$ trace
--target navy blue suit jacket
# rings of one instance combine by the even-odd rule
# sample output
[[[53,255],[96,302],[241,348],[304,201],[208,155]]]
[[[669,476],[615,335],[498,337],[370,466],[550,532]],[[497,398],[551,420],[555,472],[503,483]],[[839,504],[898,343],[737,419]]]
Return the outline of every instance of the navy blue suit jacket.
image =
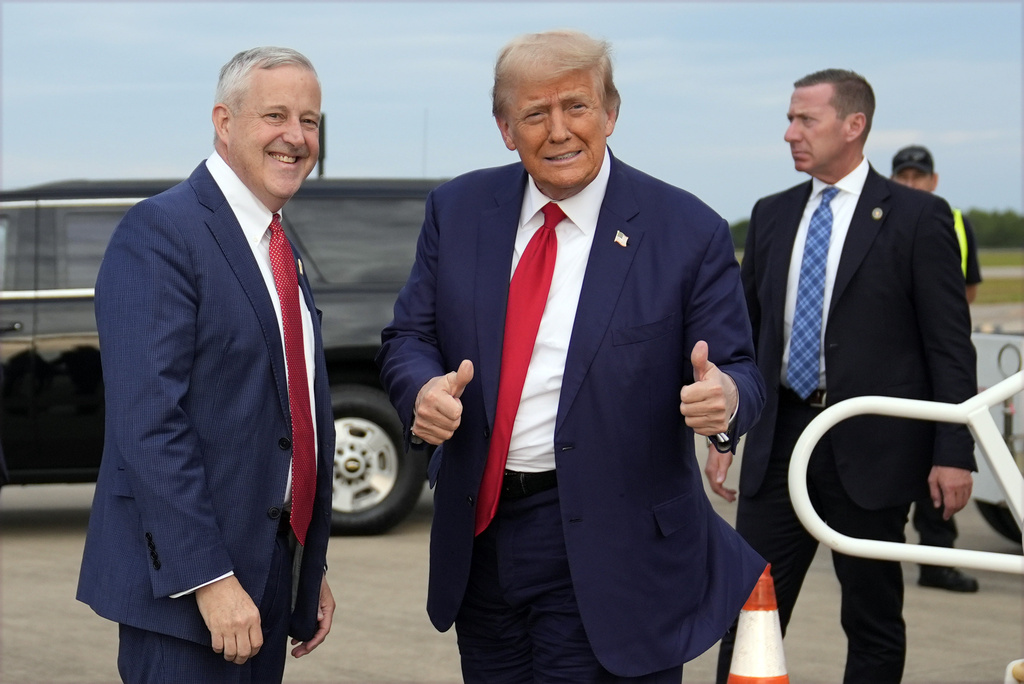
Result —
[[[754,363],[750,331],[728,224],[698,199],[614,160],[591,251],[567,355],[554,435],[560,504],[572,577],[586,631],[599,660],[612,673],[629,676],[666,669],[697,656],[717,641],[736,617],[765,564],[710,507],[694,453],[693,436],[679,412],[680,386],[693,380],[689,353],[700,338],[708,341],[711,360],[735,379],[740,397],[737,427],[743,433],[755,422],[763,402],[763,385]],[[474,537],[474,510],[495,413],[509,273],[527,175],[518,164],[474,172],[444,184],[430,195],[412,273],[395,306],[395,319],[383,333],[382,379],[408,430],[417,391],[431,378],[456,369],[463,359],[473,360],[476,375],[464,392],[462,426],[431,456],[430,475],[436,487],[430,561],[428,611],[435,626],[443,631],[452,625],[466,589]],[[618,230],[629,238],[625,248],[614,241]]]
[[[824,334],[827,404],[858,396],[877,395],[958,403],[976,394],[975,352],[970,340],[970,319],[951,211],[945,201],[934,195],[904,187],[870,170],[854,212],[839,263]],[[793,242],[812,187],[810,181],[759,201],[753,211],[741,268],[759,363],[767,388],[767,401],[760,421],[748,436],[742,459],[740,489],[743,496],[753,496],[762,485],[771,452],[778,406],[783,343],[784,309]],[[839,423],[830,433],[843,488],[857,504],[870,510],[899,505],[928,497],[927,478],[933,464],[974,470],[973,442],[966,426],[875,416],[862,416]]]
[[[99,271],[95,300],[105,386],[106,418],[104,449],[89,526],[77,596],[106,619],[208,645],[211,638],[192,596],[169,598],[232,571],[258,607],[267,581],[290,464],[290,417],[281,333],[265,282],[234,214],[204,163],[184,182],[131,208],[115,231]],[[319,451],[317,497],[303,557],[298,602],[292,615],[291,635],[305,641],[313,636],[329,531],[334,433],[318,313],[313,320],[316,338],[314,394]],[[316,312],[306,276],[299,274],[299,286],[311,311]]]

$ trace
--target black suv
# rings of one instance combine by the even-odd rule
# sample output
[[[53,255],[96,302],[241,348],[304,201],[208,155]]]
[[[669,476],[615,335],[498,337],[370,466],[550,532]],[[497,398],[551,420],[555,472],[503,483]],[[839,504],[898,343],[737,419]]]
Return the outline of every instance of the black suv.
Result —
[[[0,355],[3,365],[3,403],[0,432],[11,484],[95,481],[101,457],[104,428],[103,384],[93,306],[93,288],[103,252],[115,226],[130,206],[173,185],[177,181],[73,181],[0,193]],[[391,320],[393,303],[411,268],[426,195],[440,180],[307,180],[283,211],[285,230],[303,254],[318,307],[323,311],[324,341],[337,435],[334,477],[334,532],[365,535],[385,531],[404,519],[421,494],[426,469],[423,451],[404,452],[401,424],[379,383],[374,358],[380,343],[380,330]]]

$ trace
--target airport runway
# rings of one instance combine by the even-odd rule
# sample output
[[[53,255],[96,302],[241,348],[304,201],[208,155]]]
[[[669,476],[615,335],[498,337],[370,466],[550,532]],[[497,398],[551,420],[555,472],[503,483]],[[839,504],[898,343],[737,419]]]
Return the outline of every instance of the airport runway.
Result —
[[[116,627],[73,599],[92,491],[92,485],[48,485],[4,488],[0,492],[0,681],[4,684],[104,684],[116,682]],[[292,683],[323,682],[379,684],[460,682],[454,633],[437,634],[429,624],[424,610],[428,535],[431,510],[430,492],[426,490],[413,515],[389,534],[377,537],[335,537],[329,551],[329,580],[339,605],[333,630],[321,648],[299,661],[290,660],[284,681]],[[905,564],[909,651],[905,683],[999,683],[1008,662],[1024,656],[1022,637],[1022,577],[977,571],[981,592],[964,595],[916,586],[917,568]],[[784,646],[788,671],[793,683],[841,682],[846,645],[838,619],[838,590],[827,551],[820,551],[809,574]],[[988,528],[972,504],[959,515],[960,547],[1011,553],[1021,550]],[[685,683],[713,682],[717,646],[685,667]],[[731,522],[733,507],[713,496],[720,513]]]

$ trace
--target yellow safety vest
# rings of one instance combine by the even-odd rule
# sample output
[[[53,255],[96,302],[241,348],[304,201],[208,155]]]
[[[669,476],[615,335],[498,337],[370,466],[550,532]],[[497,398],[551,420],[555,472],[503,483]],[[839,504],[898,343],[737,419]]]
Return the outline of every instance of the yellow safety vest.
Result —
[[[954,225],[956,235],[959,245],[961,257],[961,266],[965,279],[967,274],[967,253],[968,249],[965,226],[962,212],[958,209],[953,209]]]

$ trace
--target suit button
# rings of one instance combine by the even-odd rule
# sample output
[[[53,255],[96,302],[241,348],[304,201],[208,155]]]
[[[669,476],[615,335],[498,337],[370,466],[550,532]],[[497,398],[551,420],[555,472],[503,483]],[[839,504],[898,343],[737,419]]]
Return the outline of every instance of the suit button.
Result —
[[[154,560],[154,561],[153,565],[155,570],[159,570],[161,568],[161,564],[159,560]]]
[[[474,503],[474,497],[471,495],[467,497],[467,502],[469,505],[473,505]]]
[[[490,436],[490,431],[489,427],[485,426],[483,432],[484,438],[489,440]]]
[[[283,450],[287,450],[291,448],[291,441],[287,438],[281,438],[279,441],[279,447]]]
[[[270,508],[267,513],[270,518],[274,520],[278,520],[281,514],[281,509],[275,506]]]

